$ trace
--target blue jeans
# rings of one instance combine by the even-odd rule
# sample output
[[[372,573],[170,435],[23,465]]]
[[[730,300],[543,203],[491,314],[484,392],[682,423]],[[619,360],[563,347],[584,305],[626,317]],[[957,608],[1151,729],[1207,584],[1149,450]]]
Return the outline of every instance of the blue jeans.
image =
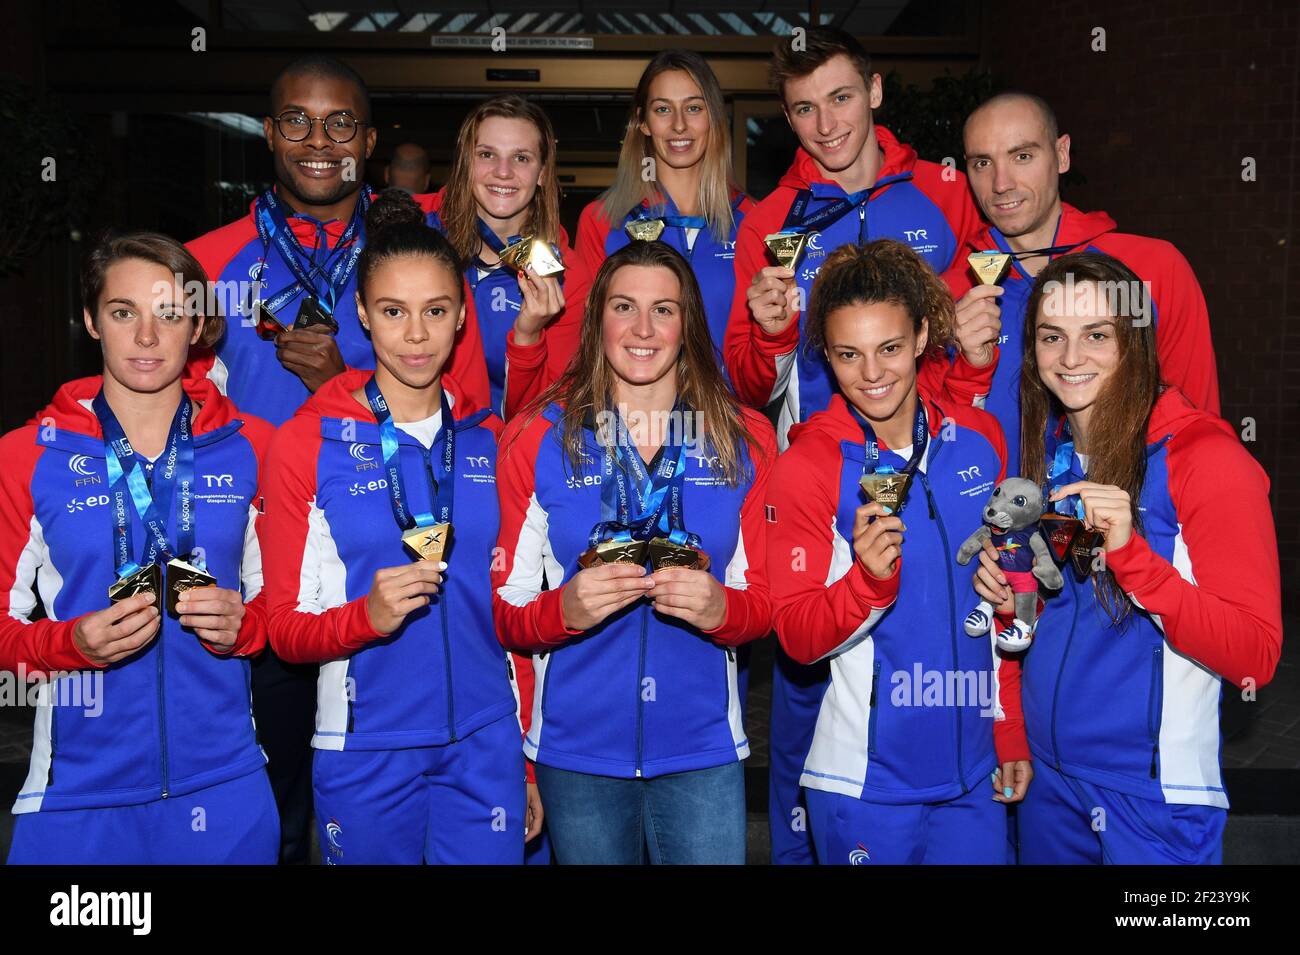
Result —
[[[634,865],[645,863],[647,850],[651,864],[745,864],[746,826],[743,763],[737,761],[720,766],[644,779],[613,778],[569,771],[537,764],[536,775],[556,859],[559,864]]]

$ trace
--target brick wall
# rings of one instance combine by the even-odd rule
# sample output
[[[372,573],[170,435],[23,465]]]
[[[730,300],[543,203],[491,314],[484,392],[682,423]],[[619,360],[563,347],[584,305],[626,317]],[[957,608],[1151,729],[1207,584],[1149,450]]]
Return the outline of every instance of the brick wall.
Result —
[[[1300,7],[1288,1],[1209,0],[1149,3],[1108,0],[1086,4],[1037,4],[992,0],[986,3],[982,32],[985,64],[1009,84],[1042,94],[1057,109],[1062,131],[1072,135],[1074,166],[1087,180],[1063,189],[1066,200],[1083,209],[1106,209],[1124,231],[1161,237],[1175,243],[1192,264],[1207,297],[1221,385],[1223,415],[1241,431],[1244,418],[1256,420],[1256,440],[1246,445],[1269,473],[1287,600],[1293,608],[1300,593],[1300,253],[1294,228],[1300,213]],[[1256,160],[1256,182],[1242,181],[1243,158]],[[1106,52],[1093,52],[1093,29],[1105,29]]]

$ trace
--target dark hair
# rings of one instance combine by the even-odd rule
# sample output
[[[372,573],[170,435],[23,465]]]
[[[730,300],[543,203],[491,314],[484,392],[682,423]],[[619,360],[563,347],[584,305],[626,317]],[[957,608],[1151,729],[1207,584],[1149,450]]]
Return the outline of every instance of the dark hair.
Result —
[[[948,288],[928,264],[910,247],[894,239],[879,239],[860,245],[849,244],[840,247],[828,257],[821,268],[812,288],[805,334],[806,347],[815,353],[825,347],[825,327],[828,316],[841,307],[860,304],[891,303],[902,307],[912,321],[914,331],[919,331],[923,319],[928,321],[928,351],[941,351],[952,339],[954,304]]]
[[[281,69],[273,81],[270,90],[270,115],[275,116],[281,85],[291,77],[308,76],[332,79],[351,84],[359,91],[364,115],[356,118],[368,122],[371,118],[371,106],[369,90],[364,80],[357,71],[337,59],[321,54],[311,54],[294,60]]]
[[[779,42],[769,65],[769,81],[783,101],[785,84],[792,79],[806,77],[837,55],[847,55],[869,88],[872,73],[870,56],[853,36],[839,29],[815,26],[806,29],[802,50],[794,50],[794,37]]]
[[[677,392],[687,407],[701,416],[701,440],[707,439],[719,461],[712,471],[733,487],[747,475],[742,456],[743,442],[756,443],[745,423],[741,408],[719,369],[699,286],[691,266],[674,248],[660,241],[630,243],[605,259],[596,274],[586,301],[579,345],[563,376],[530,406],[529,421],[554,401],[563,405],[564,413],[557,430],[574,474],[583,473],[588,463],[584,435],[585,423],[604,412],[612,401],[615,375],[604,353],[603,322],[606,301],[613,276],[624,266],[662,267],[673,273],[680,285],[682,325],[682,346],[677,359]]]
[[[220,340],[225,330],[225,318],[209,305],[215,298],[206,273],[199,261],[180,242],[159,233],[142,231],[120,232],[110,230],[103,234],[83,261],[80,280],[82,302],[97,328],[99,304],[109,269],[120,260],[136,259],[162,266],[177,278],[183,292],[182,303],[192,319],[204,318],[205,322],[198,346],[211,347]],[[202,295],[193,294],[201,289]]]
[[[392,186],[380,193],[373,201],[367,214],[365,246],[359,258],[357,269],[357,293],[364,302],[366,296],[365,289],[373,270],[381,263],[391,258],[411,256],[426,256],[444,263],[456,279],[456,288],[460,290],[463,267],[461,259],[443,234],[427,224],[424,210],[407,192]]]
[[[1087,438],[1087,480],[1123,488],[1132,498],[1134,530],[1141,532],[1141,514],[1137,507],[1146,473],[1148,424],[1161,385],[1150,299],[1145,285],[1124,263],[1102,253],[1081,252],[1054,259],[1037,276],[1025,310],[1023,335],[1024,347],[1020,387],[1021,423],[1021,475],[1041,485],[1046,481],[1045,445],[1047,428],[1065,411],[1042,381],[1036,355],[1037,319],[1045,298],[1058,287],[1068,288],[1083,282],[1106,283],[1106,288],[1125,291],[1126,307],[1112,310],[1146,317],[1146,321],[1118,320],[1114,323],[1119,355],[1118,365],[1096,401]],[[1098,600],[1117,626],[1128,614],[1132,606],[1109,570],[1092,576]]]
[[[1039,113],[1048,135],[1046,146],[1052,146],[1059,137],[1059,126],[1055,112],[1046,100],[1036,94],[1021,90],[1007,90],[994,95],[983,101],[967,118],[962,130],[978,112],[986,108],[1010,102],[1019,101],[1027,102]]]

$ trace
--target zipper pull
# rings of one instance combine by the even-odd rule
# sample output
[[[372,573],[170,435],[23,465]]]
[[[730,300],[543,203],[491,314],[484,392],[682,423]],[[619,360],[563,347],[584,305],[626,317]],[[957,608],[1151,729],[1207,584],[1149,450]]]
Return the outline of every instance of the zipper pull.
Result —
[[[724,648],[728,658],[730,661],[734,662],[736,658],[734,648],[728,646]]]
[[[507,670],[508,678],[513,681],[515,676],[511,658],[510,657],[509,652],[506,652],[505,661],[507,665]]]
[[[1158,742],[1153,748],[1152,761],[1151,760],[1150,778],[1155,779],[1158,777],[1157,768]]]

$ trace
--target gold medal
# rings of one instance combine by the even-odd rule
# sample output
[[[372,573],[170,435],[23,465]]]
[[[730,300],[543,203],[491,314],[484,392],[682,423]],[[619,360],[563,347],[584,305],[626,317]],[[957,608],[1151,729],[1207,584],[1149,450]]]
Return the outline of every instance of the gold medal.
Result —
[[[175,558],[168,562],[166,569],[166,604],[168,612],[174,616],[178,616],[177,602],[181,594],[192,589],[217,586],[217,579],[211,575],[180,558]]]
[[[654,571],[672,567],[685,567],[690,569],[707,570],[710,565],[710,558],[706,553],[693,547],[675,543],[667,538],[657,537],[650,541],[648,547],[650,563]]]
[[[451,543],[453,527],[449,522],[422,527],[418,526],[404,532],[402,536],[402,543],[405,550],[416,560],[443,561]]]
[[[806,246],[808,239],[808,233],[780,232],[765,236],[764,243],[779,266],[794,270]]]
[[[525,236],[516,242],[502,249],[499,253],[500,259],[516,270],[522,272],[531,266],[533,273],[539,276],[553,275],[564,271],[564,267],[555,255],[548,243],[530,236]]]
[[[662,219],[633,219],[626,223],[625,231],[633,241],[653,241],[659,238],[665,227]]]
[[[141,593],[151,593],[154,598],[154,605],[161,616],[163,584],[161,567],[156,563],[152,563],[115,582],[108,588],[108,597],[111,603],[116,603]]]
[[[645,564],[647,553],[647,542],[634,540],[630,541],[620,541],[611,540],[601,542],[583,553],[579,559],[579,565],[585,569],[604,563],[626,563],[641,566]]]
[[[967,260],[981,285],[997,285],[1003,280],[1009,268],[1012,258],[1010,254],[993,251],[986,251],[970,254]]]
[[[905,472],[875,472],[862,475],[860,486],[869,500],[882,504],[890,515],[897,515],[905,502],[912,479],[912,475]]]

